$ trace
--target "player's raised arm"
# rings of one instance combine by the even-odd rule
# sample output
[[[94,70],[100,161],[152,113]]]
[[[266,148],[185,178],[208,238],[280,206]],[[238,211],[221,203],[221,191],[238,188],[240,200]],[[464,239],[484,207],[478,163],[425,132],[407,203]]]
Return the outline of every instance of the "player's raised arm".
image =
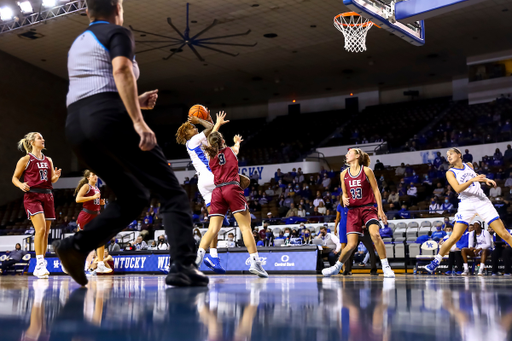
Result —
[[[235,155],[238,155],[240,149],[240,145],[243,140],[241,136],[240,135],[236,135],[233,139],[235,144],[231,147]]]

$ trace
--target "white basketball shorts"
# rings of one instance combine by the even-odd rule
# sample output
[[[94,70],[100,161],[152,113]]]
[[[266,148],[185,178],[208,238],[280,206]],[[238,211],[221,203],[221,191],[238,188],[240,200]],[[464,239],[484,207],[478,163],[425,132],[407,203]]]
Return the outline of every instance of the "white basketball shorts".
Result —
[[[489,225],[494,221],[500,218],[495,208],[492,203],[487,197],[469,200],[463,200],[459,203],[459,207],[456,215],[455,216],[455,223],[462,223],[466,225],[469,225],[473,216],[477,214]]]
[[[215,189],[214,178],[213,173],[209,172],[210,171],[206,171],[201,173],[200,173],[198,177],[198,188],[205,202],[207,207],[209,207],[211,202],[212,194],[213,190]]]

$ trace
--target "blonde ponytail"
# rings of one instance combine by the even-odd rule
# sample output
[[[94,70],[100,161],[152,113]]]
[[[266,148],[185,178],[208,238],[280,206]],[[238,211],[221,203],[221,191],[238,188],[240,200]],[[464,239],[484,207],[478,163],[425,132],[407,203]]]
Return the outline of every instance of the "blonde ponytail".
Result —
[[[91,171],[90,170],[86,170],[85,169],[83,178],[79,181],[78,185],[75,190],[74,195],[75,196],[76,196],[82,187],[89,182],[88,177],[90,177],[91,173]]]
[[[369,155],[365,152],[358,148],[353,148],[354,152],[359,155],[359,157],[358,161],[360,165],[364,165],[365,167],[369,167],[370,165],[370,160],[371,162]]]
[[[222,134],[216,131],[211,133],[210,133],[208,137],[208,146],[204,146],[204,149],[210,158],[212,158],[216,156],[219,151],[221,147],[223,142],[223,138]]]
[[[27,154],[32,152],[33,146],[32,147],[32,142],[34,142],[38,133],[39,132],[29,132],[19,141],[17,145],[19,150],[21,151],[25,151]]]

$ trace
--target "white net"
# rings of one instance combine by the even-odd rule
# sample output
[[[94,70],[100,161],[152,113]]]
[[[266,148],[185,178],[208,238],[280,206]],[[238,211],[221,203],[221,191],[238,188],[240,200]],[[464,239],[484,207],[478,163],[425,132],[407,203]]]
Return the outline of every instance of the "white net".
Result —
[[[339,31],[343,33],[345,40],[345,49],[350,52],[362,52],[366,51],[366,37],[367,33],[373,25],[373,22],[355,13],[345,13],[337,15],[334,19],[334,25]]]

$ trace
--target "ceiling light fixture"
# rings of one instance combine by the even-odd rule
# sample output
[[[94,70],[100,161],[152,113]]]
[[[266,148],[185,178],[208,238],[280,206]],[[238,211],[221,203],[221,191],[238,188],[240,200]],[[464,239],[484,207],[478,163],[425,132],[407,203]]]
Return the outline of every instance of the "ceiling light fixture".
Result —
[[[18,6],[20,7],[22,13],[24,14],[28,14],[33,12],[33,9],[31,4],[30,1],[21,1],[23,2],[18,2]]]
[[[0,19],[3,21],[7,21],[12,19],[14,15],[12,9],[9,7],[4,7],[0,9]]]
[[[199,37],[219,23],[217,19],[213,20],[212,24],[202,30],[198,33],[191,37],[190,35],[189,20],[189,3],[186,4],[186,27],[182,34],[173,23],[171,18],[167,18],[167,22],[171,27],[180,37],[178,38],[168,36],[160,34],[152,33],[134,29],[132,26],[128,26],[134,32],[152,35],[151,36],[168,39],[166,40],[135,41],[138,43],[142,43],[151,44],[155,43],[166,44],[141,51],[137,51],[137,54],[166,48],[174,46],[180,46],[175,49],[171,49],[171,54],[163,58],[164,60],[168,60],[177,52],[187,45],[200,61],[206,61],[195,48],[198,47],[210,50],[235,57],[239,55],[239,53],[235,54],[211,47],[211,45],[224,46],[254,47],[258,43],[250,44],[229,43],[217,42],[212,42],[212,40],[248,35],[251,31],[250,29],[244,33],[233,34],[199,39]]]

